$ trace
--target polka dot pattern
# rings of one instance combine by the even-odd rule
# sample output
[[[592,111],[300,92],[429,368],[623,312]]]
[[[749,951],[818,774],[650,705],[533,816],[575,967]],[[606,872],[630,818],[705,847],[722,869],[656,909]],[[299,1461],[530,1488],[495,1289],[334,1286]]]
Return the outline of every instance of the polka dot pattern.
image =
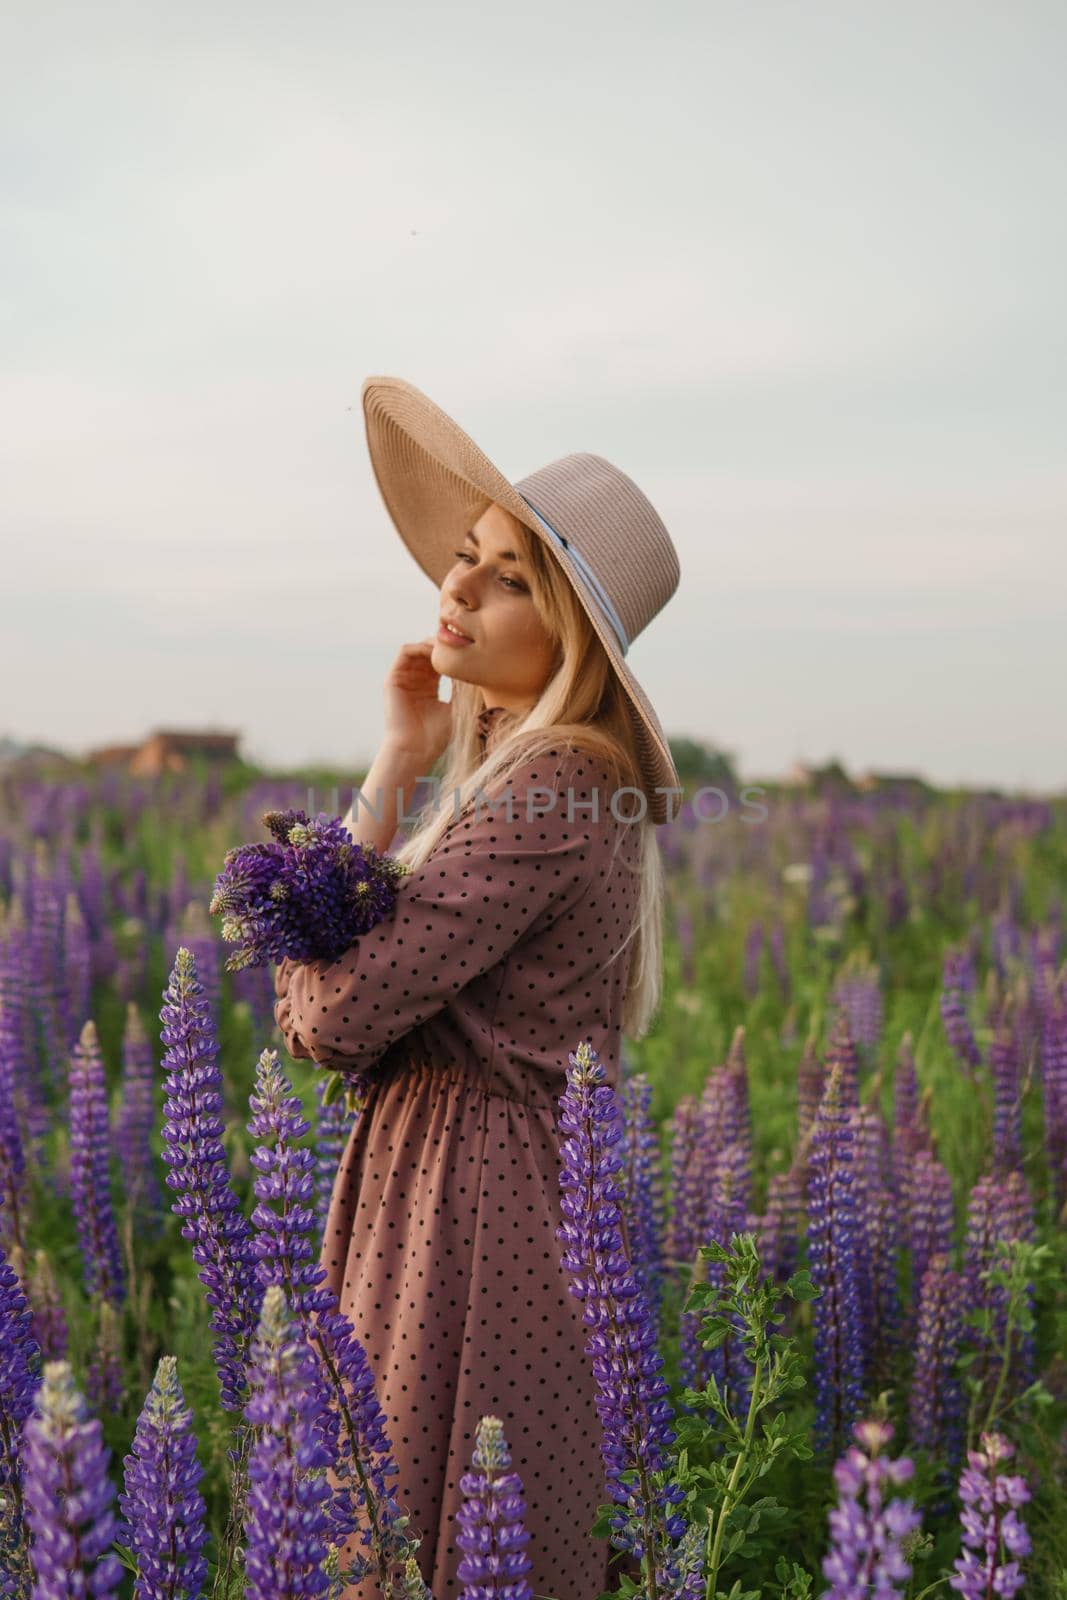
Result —
[[[292,1055],[366,1075],[371,1094],[349,1137],[334,1185],[320,1259],[369,1357],[399,1472],[390,1485],[422,1537],[418,1565],[436,1600],[459,1600],[457,1517],[479,1417],[499,1415],[524,1487],[532,1592],[565,1600],[590,1600],[618,1582],[618,1556],[587,1534],[605,1494],[600,1426],[580,1304],[569,1292],[554,1231],[560,1225],[558,1099],[565,1086],[568,1054],[583,1037],[597,1048],[611,1082],[617,1086],[621,1007],[630,952],[613,954],[629,932],[637,902],[638,829],[610,814],[611,775],[590,756],[567,748],[532,761],[511,780],[515,817],[460,817],[422,868],[402,880],[394,913],[334,962],[282,963],[276,974],[276,1018]],[[554,789],[556,808],[526,820],[525,786]],[[347,1587],[343,1600],[379,1600],[377,1583]],[[594,784],[600,788],[598,821],[582,808]],[[482,731],[492,735],[492,712],[482,714]],[[577,805],[568,822],[567,786]]]

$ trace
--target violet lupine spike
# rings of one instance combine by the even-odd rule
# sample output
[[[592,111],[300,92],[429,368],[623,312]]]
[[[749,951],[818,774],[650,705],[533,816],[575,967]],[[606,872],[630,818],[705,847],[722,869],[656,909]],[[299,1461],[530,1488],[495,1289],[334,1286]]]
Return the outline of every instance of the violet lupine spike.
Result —
[[[1043,1022],[1041,1042],[1041,1071],[1045,1144],[1050,1191],[1055,1212],[1059,1213],[1067,1200],[1067,1005],[1061,999],[1048,1006]]]
[[[602,1447],[608,1493],[624,1509],[611,1519],[613,1545],[646,1562],[657,1594],[669,1594],[679,1583],[678,1555],[672,1545],[685,1534],[686,1521],[670,1509],[686,1496],[674,1477],[670,1446],[676,1438],[667,1382],[658,1374],[664,1362],[656,1347],[657,1332],[646,1295],[630,1269],[620,1234],[622,1189],[613,1176],[623,1164],[613,1149],[623,1135],[619,1104],[595,1050],[584,1040],[569,1057],[567,1086],[560,1098],[561,1159],[561,1207],[565,1220],[555,1234],[564,1247],[560,1264],[573,1276],[568,1290],[584,1303],[582,1322],[594,1329],[586,1345],[598,1387],[597,1406],[604,1432]],[[637,1481],[623,1484],[623,1474]]]
[[[310,1129],[299,1100],[278,1064],[277,1052],[267,1049],[259,1058],[249,1131],[262,1141],[249,1158],[262,1176],[255,1180],[256,1272],[263,1286],[282,1285],[316,1360],[313,1370],[320,1394],[315,1434],[333,1465],[338,1482],[328,1507],[333,1545],[345,1540],[365,1517],[359,1540],[370,1555],[359,1554],[345,1578],[356,1582],[372,1571],[384,1589],[412,1549],[413,1534],[385,1480],[398,1472],[366,1354],[346,1316],[339,1312],[336,1294],[324,1286],[326,1270],[314,1261],[311,1235],[318,1232],[313,1199],[315,1152],[293,1147]]]
[[[963,1397],[955,1369],[960,1350],[962,1334],[963,1288],[961,1276],[950,1267],[947,1255],[935,1253],[926,1268],[920,1288],[915,1345],[915,1364],[909,1405],[911,1442],[917,1448],[922,1448],[938,1466],[940,1475],[956,1473],[963,1450]]]
[[[893,1086],[894,1120],[891,1157],[893,1190],[902,1208],[900,1221],[903,1227],[907,1226],[906,1208],[912,1162],[918,1149],[929,1148],[928,1134],[921,1117],[919,1084],[912,1048],[911,1033],[906,1032],[898,1050]]]
[[[743,983],[744,992],[749,999],[755,998],[760,988],[761,965],[764,946],[764,932],[762,922],[756,919],[751,925],[746,936],[744,954]]]
[[[52,1116],[46,1097],[39,1067],[34,1019],[30,1007],[30,988],[27,970],[28,951],[24,917],[20,901],[16,896],[6,914],[0,906],[0,1055],[9,1078],[24,1153],[35,1166],[41,1165],[41,1152],[52,1124]]]
[[[762,1273],[768,1280],[784,1283],[795,1270],[801,1221],[804,1208],[804,1187],[800,1173],[794,1166],[784,1172],[773,1174],[768,1181],[766,1209],[758,1221],[756,1232]]]
[[[887,1131],[880,1115],[872,1106],[865,1105],[850,1114],[855,1137],[856,1198],[863,1242],[859,1257],[860,1300],[864,1347],[868,1364],[868,1377],[873,1381],[888,1382],[892,1360],[900,1341],[901,1319],[897,1287],[898,1233],[896,1225],[896,1202],[888,1183],[889,1163]]]
[[[123,1047],[123,1074],[116,1137],[128,1204],[138,1213],[138,1228],[145,1227],[146,1220],[154,1233],[162,1232],[164,1199],[151,1139],[157,1125],[156,1092],[157,1071],[153,1047],[136,1004],[127,1002]]]
[[[71,1058],[70,1073],[70,1188],[83,1264],[86,1291],[118,1304],[125,1300],[126,1288],[118,1230],[110,1190],[110,1137],[105,1070],[95,1024],[91,1018],[85,1022]]]
[[[974,1377],[991,1376],[999,1369],[1007,1328],[1009,1290],[982,1276],[988,1271],[1008,1267],[1008,1246],[1016,1240],[1032,1242],[1035,1234],[1033,1206],[1022,1174],[1015,1170],[1001,1177],[986,1173],[973,1187],[969,1201],[964,1256],[964,1299],[966,1311],[988,1310],[992,1318],[989,1338],[978,1328],[970,1325],[965,1332],[968,1343],[980,1353]],[[1036,1355],[1033,1332],[1018,1331],[1008,1368],[1006,1396],[1019,1395],[1033,1381]],[[1027,1295],[1030,1310],[1034,1309],[1032,1286]]]
[[[797,1067],[797,1120],[798,1142],[802,1151],[812,1128],[825,1087],[826,1070],[817,1052],[815,1032],[811,1032],[808,1037]],[[802,1165],[806,1165],[806,1157],[797,1153]]]
[[[324,1567],[331,1547],[329,1505],[333,1493],[326,1473],[332,1459],[318,1436],[317,1423],[321,1399],[313,1355],[298,1321],[291,1321],[284,1290],[276,1283],[265,1290],[257,1331],[250,1350],[249,1373],[251,1395],[244,1409],[245,1420],[257,1429],[248,1464],[249,1484],[245,1520],[245,1594],[248,1600],[303,1600],[329,1591],[331,1581]]]
[[[744,1196],[750,1189],[749,1151],[744,1144],[735,1142],[724,1146],[717,1156],[708,1208],[705,1214],[703,1242],[728,1246],[732,1235],[746,1230],[748,1224]],[[702,1375],[697,1387],[704,1388],[708,1374],[714,1375],[719,1390],[728,1400],[735,1415],[743,1417],[748,1409],[752,1370],[743,1348],[743,1323],[739,1321],[734,1332],[712,1350],[702,1350]],[[724,1279],[724,1269],[721,1263],[708,1261],[706,1281],[720,1288]],[[702,1312],[687,1313],[699,1323]]]
[[[994,1165],[998,1171],[1006,1172],[1022,1165],[1022,1091],[1018,1037],[1009,1007],[997,1026],[989,1050],[989,1062],[994,1094],[993,1145]]]
[[[118,1520],[112,1504],[115,1492],[107,1472],[111,1453],[103,1443],[100,1420],[90,1416],[83,1394],[78,1391],[68,1362],[46,1362],[21,1438],[26,1518],[31,1534],[30,1556],[35,1569],[34,1600],[64,1600],[70,1596],[92,1594],[95,1600],[114,1594],[123,1577],[123,1566],[109,1548],[115,1536]]]
[[[1014,1446],[998,1433],[982,1433],[979,1450],[968,1452],[967,1462],[959,1481],[963,1551],[954,1562],[948,1584],[967,1600],[987,1600],[993,1596],[1007,1600],[1019,1592],[1026,1581],[1019,1562],[1031,1553],[1031,1540],[1018,1511],[1032,1497],[1024,1476],[1001,1473],[1000,1466],[1014,1454]]]
[[[836,1450],[856,1420],[862,1403],[864,1368],[863,1323],[859,1301],[860,1277],[857,1255],[862,1235],[854,1184],[855,1154],[849,1107],[842,1103],[842,1062],[834,1062],[816,1119],[811,1142],[808,1175],[808,1241],[811,1279],[819,1293],[813,1304],[815,1365],[816,1445],[821,1452]]]
[[[691,1270],[695,1261],[703,1196],[697,1171],[699,1145],[702,1132],[701,1104],[695,1095],[681,1096],[675,1107],[671,1120],[671,1209],[668,1230],[668,1255],[678,1274]]]
[[[357,1098],[355,1111],[348,1108],[345,1094],[324,1105],[323,1097],[328,1082],[320,1075],[314,1080],[317,1105],[315,1151],[315,1207],[317,1235],[321,1241],[326,1222],[333,1189],[347,1142],[366,1105],[369,1085],[365,1082],[352,1083],[348,1090],[347,1099]],[[243,969],[249,972],[260,969]]]
[[[950,951],[944,959],[940,1011],[947,1039],[956,1055],[972,1075],[975,1068],[981,1064],[982,1058],[969,1022],[963,997],[967,990],[967,968],[958,952]]]
[[[198,1486],[204,1470],[198,1461],[192,1411],[186,1404],[173,1355],[165,1355],[159,1359],[153,1383],[137,1421],[130,1452],[124,1458],[124,1489],[117,1498],[123,1521],[117,1540],[132,1551],[138,1569],[134,1592],[138,1600],[181,1596],[183,1600],[200,1600],[207,1575],[207,1560],[201,1552],[208,1538],[204,1501]]]
[[[835,1066],[839,1071],[839,1103],[846,1109],[858,1108],[859,1104],[859,1072],[857,1052],[846,1013],[838,1009],[833,1015],[825,1063],[825,1076],[827,1084]]]
[[[37,1248],[29,1280],[29,1298],[33,1313],[33,1331],[44,1360],[60,1360],[68,1358],[69,1336],[63,1302],[53,1268],[45,1250]]]
[[[627,1080],[621,1090],[624,1133],[624,1215],[631,1262],[641,1275],[657,1320],[661,1309],[664,1281],[659,1177],[659,1138],[650,1112],[652,1085],[646,1074],[640,1073]]]
[[[11,1593],[27,1593],[30,1578],[23,1467],[20,1451],[21,1429],[32,1412],[42,1364],[42,1353],[34,1337],[33,1314],[15,1271],[0,1249],[0,1590],[2,1594],[5,1575],[16,1584]]]
[[[464,1585],[458,1600],[493,1600],[497,1595],[510,1600],[533,1600],[533,1591],[525,1575],[533,1565],[525,1548],[531,1538],[522,1521],[526,1510],[521,1477],[511,1469],[511,1458],[500,1418],[484,1415],[477,1424],[471,1470],[460,1476],[460,1488],[465,1499],[455,1514],[460,1530],[456,1535],[456,1544],[465,1554],[457,1569],[457,1580]]]
[[[951,1255],[954,1226],[954,1207],[951,1178],[946,1168],[929,1150],[918,1150],[913,1158],[908,1203],[913,1314],[917,1313],[923,1276],[932,1258],[938,1254]]]
[[[192,1253],[213,1312],[210,1325],[218,1336],[212,1350],[219,1373],[223,1408],[236,1412],[244,1406],[245,1382],[244,1367],[260,1300],[251,1229],[233,1189],[222,1139],[222,1078],[218,1063],[218,1044],[209,1006],[198,979],[194,958],[186,947],[178,950],[161,1012],[165,1093],[163,1161],[170,1167],[165,1183],[178,1195],[170,1208],[183,1219],[182,1236],[192,1241]]]
[[[33,894],[30,916],[28,977],[32,1014],[36,1017],[38,1057],[44,1080],[56,1094],[63,1095],[67,1089],[65,1066],[68,1055],[62,1006],[62,904],[50,870],[47,847],[39,838],[35,844]]]
[[[854,1441],[835,1465],[833,1475],[839,1503],[829,1514],[830,1547],[821,1567],[831,1586],[823,1591],[821,1600],[856,1600],[861,1595],[890,1600],[905,1593],[912,1568],[903,1555],[903,1542],[921,1526],[921,1513],[915,1509],[911,1499],[887,1498],[887,1493],[912,1477],[914,1468],[909,1457],[891,1459],[884,1453],[895,1431],[889,1423],[871,1419],[857,1423],[853,1431]]]
[[[0,1242],[6,1250],[24,1253],[26,1246],[26,1217],[29,1194],[28,1178],[22,1134],[16,1107],[11,1031],[5,1028],[5,1005],[0,995]]]
[[[72,1048],[89,1013],[91,993],[91,955],[88,932],[77,892],[69,890],[66,897],[63,934],[64,940],[64,979],[65,1011],[69,1030],[66,1037],[68,1049]]]
[[[842,1008],[848,1020],[850,1035],[858,1049],[868,1060],[875,1053],[880,1039],[883,1025],[883,1005],[878,971],[869,967],[861,969],[853,965],[841,973],[831,992],[831,1003]]]

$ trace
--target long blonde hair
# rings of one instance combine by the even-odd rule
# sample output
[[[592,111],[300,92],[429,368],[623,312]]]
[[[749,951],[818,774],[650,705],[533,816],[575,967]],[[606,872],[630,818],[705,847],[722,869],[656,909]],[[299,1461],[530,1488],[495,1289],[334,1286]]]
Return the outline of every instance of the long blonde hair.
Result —
[[[393,854],[413,868],[422,866],[448,827],[479,792],[508,781],[522,763],[564,743],[605,760],[620,786],[643,790],[639,756],[626,696],[608,657],[568,579],[537,538],[512,517],[515,532],[533,576],[532,597],[541,622],[557,644],[552,669],[535,705],[523,716],[504,711],[489,750],[483,756],[477,731],[483,695],[477,686],[454,680],[452,698],[452,735],[437,775],[438,795],[431,794],[416,817],[412,834]],[[663,867],[655,825],[648,820],[646,816],[623,824],[619,834],[639,829],[637,910],[631,930],[613,957],[632,944],[621,1023],[623,1032],[636,1039],[647,1032],[659,1006],[662,982]]]

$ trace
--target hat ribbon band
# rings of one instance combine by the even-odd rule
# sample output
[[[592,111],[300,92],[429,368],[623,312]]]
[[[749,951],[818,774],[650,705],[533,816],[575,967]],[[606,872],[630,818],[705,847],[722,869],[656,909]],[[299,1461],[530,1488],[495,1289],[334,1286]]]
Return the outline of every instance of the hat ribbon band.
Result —
[[[621,654],[625,656],[630,645],[619,616],[598,579],[578,549],[556,530],[523,494],[523,499],[556,543],[566,551],[579,571],[587,587],[595,597],[617,637]]]

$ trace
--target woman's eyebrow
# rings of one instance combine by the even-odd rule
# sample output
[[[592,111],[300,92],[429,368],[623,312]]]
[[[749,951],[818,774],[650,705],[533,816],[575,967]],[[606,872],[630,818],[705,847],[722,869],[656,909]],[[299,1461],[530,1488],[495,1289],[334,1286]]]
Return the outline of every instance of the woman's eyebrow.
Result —
[[[510,549],[498,552],[501,559],[521,563],[522,558]],[[480,548],[477,535],[471,530],[467,530],[464,535],[464,538],[471,541],[474,545],[476,549]]]

